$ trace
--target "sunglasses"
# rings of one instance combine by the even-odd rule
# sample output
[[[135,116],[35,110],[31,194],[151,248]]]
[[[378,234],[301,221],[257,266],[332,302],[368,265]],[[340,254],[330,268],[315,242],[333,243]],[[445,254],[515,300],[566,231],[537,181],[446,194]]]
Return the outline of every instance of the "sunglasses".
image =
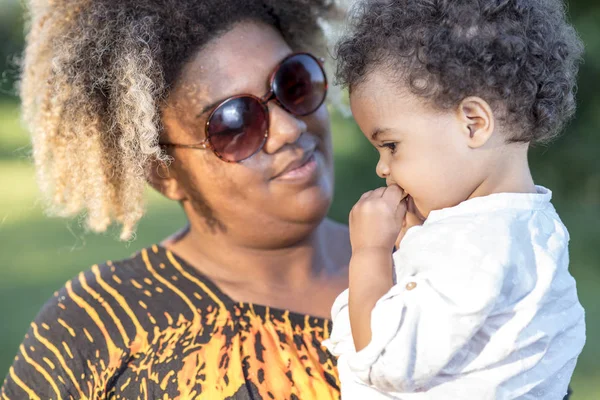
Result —
[[[200,149],[211,149],[217,157],[227,162],[239,162],[252,156],[263,148],[268,138],[269,124],[269,115],[268,102],[274,101],[285,110],[294,116],[305,116],[314,112],[322,105],[326,97],[328,84],[322,61],[307,53],[295,53],[283,59],[270,75],[270,91],[261,98],[248,94],[237,95],[228,98],[219,103],[211,112],[205,125],[205,140],[197,144],[187,145],[161,142],[160,146],[169,147]]]

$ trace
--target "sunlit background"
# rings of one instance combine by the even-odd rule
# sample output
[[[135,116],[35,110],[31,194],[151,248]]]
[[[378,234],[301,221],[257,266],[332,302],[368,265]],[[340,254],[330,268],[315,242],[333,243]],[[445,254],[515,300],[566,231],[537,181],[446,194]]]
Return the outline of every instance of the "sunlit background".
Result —
[[[0,380],[6,375],[29,324],[45,301],[72,276],[96,263],[128,256],[138,249],[159,241],[183,225],[185,220],[178,205],[167,201],[152,193],[148,192],[148,213],[140,225],[136,240],[126,244],[118,241],[116,229],[101,236],[84,233],[78,220],[65,221],[46,217],[41,209],[30,157],[31,149],[27,134],[19,123],[19,105],[14,83],[23,42],[23,15],[20,0],[0,0],[0,163]],[[585,62],[580,74],[578,115],[563,137],[547,148],[537,148],[532,152],[531,161],[536,182],[554,190],[554,203],[571,233],[571,271],[577,280],[581,300],[587,312],[588,341],[577,367],[572,383],[575,400],[600,400],[600,311],[597,305],[600,300],[600,8],[598,0],[570,0],[569,5],[570,15],[586,45]],[[333,126],[336,161],[336,196],[330,215],[343,223],[352,205],[363,192],[383,184],[374,173],[377,152],[371,149],[352,121],[333,112]]]

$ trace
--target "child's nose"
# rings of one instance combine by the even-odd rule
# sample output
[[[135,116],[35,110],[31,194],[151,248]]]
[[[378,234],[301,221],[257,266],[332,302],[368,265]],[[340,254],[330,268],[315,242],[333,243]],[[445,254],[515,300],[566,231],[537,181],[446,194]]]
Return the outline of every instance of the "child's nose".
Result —
[[[377,163],[376,170],[377,175],[381,178],[386,179],[390,174],[390,170],[388,165],[380,158],[379,162]]]

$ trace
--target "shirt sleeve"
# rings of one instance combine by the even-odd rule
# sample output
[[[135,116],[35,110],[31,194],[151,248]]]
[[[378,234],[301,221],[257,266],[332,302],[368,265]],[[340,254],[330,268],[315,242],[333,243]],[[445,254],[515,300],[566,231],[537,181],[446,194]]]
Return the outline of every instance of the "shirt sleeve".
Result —
[[[120,367],[121,359],[115,351],[110,355],[111,347],[115,347],[113,343],[107,343],[105,321],[100,310],[95,307],[94,290],[96,283],[91,275],[82,273],[79,277],[69,282],[48,301],[32,323],[21,345],[0,391],[0,400],[12,399],[106,399],[106,387],[112,375]]]
[[[357,353],[347,343],[336,350],[348,354],[348,364],[359,381],[385,392],[414,392],[425,386],[434,377],[450,366],[462,363],[467,354],[460,351],[481,327],[496,303],[502,289],[506,268],[497,252],[502,252],[503,246],[488,237],[471,232],[467,229],[457,230],[454,235],[441,235],[445,240],[438,240],[435,229],[414,230],[394,256],[395,267],[398,272],[398,280],[391,290],[376,303],[371,316],[372,340],[366,347]],[[348,318],[347,310],[336,317],[334,322]]]
[[[346,289],[335,300],[331,310],[333,324],[333,328],[328,340],[323,341],[323,345],[334,355],[338,357],[343,354],[347,354],[355,351],[350,324],[348,308],[348,289]]]

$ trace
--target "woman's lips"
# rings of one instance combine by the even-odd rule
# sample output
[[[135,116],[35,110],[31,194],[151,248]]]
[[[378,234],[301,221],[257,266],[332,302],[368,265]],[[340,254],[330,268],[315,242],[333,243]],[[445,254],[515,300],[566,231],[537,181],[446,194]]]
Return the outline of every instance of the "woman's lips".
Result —
[[[279,181],[300,181],[305,180],[313,176],[317,170],[318,165],[314,151],[302,164],[297,167],[293,168],[278,176],[275,179]]]

